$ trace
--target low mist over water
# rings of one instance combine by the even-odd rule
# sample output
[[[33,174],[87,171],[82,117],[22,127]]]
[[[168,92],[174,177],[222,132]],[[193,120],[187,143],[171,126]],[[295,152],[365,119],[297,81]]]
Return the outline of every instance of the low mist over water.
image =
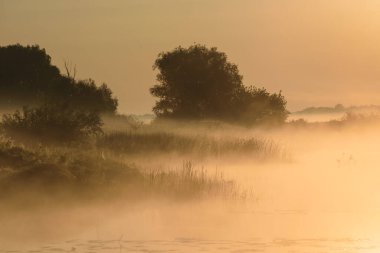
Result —
[[[109,0],[54,1],[42,0],[0,1],[0,253],[41,253],[64,252],[92,253],[167,252],[241,253],[246,252],[281,253],[380,253],[380,169],[380,150],[379,55],[380,1],[368,0],[352,2],[340,0],[254,0],[229,1],[225,0]]]
[[[169,155],[159,152],[136,155],[134,159],[148,168],[165,168],[176,170],[183,167],[184,160],[193,162],[194,170],[203,170],[211,179],[216,172],[227,184],[234,182],[239,188],[234,196],[206,194],[199,198],[169,195],[164,192],[137,198],[122,196],[110,196],[100,201],[71,201],[67,199],[55,203],[57,199],[42,201],[38,198],[38,207],[30,200],[28,205],[18,204],[2,208],[0,236],[3,252],[17,251],[26,252],[76,251],[81,252],[132,252],[157,251],[192,252],[196,251],[217,252],[319,252],[323,250],[330,252],[376,252],[380,246],[380,237],[376,235],[380,225],[376,220],[380,205],[380,199],[376,193],[379,173],[375,165],[378,161],[377,140],[377,122],[370,125],[358,123],[338,128],[327,126],[291,127],[272,130],[250,130],[232,127],[212,132],[221,139],[229,137],[246,139],[254,136],[274,140],[286,151],[286,156],[257,160],[254,152],[217,156],[196,156]],[[186,135],[207,137],[206,130],[201,133],[199,129],[195,132],[187,131]],[[130,159],[121,155],[119,159]]]

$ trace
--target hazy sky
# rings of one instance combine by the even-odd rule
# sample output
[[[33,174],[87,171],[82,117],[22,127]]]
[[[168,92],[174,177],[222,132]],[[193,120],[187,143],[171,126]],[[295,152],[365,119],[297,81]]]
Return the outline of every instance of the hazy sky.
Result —
[[[79,78],[92,78],[99,82],[106,82],[114,91],[120,102],[119,111],[126,113],[150,113],[154,100],[147,89],[155,83],[155,74],[151,67],[159,52],[170,50],[179,45],[188,46],[195,42],[217,47],[228,54],[230,60],[238,65],[246,85],[253,85],[264,87],[273,92],[282,90],[287,99],[290,110],[296,110],[306,106],[345,104],[380,104],[380,0],[374,0],[107,0],[0,0],[0,45],[19,43],[24,44],[39,44],[52,56],[53,62],[61,68],[65,59],[76,64]]]

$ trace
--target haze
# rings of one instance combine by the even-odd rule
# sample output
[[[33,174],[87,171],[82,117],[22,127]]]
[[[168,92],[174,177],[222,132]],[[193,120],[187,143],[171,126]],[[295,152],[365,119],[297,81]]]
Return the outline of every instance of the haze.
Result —
[[[380,64],[380,1],[312,0],[43,0],[0,0],[0,253],[32,253],[69,252],[84,253],[167,252],[188,252],[343,253],[380,253],[379,137],[380,117],[380,76],[378,72]],[[134,114],[151,113],[156,100],[149,92],[158,71],[161,77],[152,92],[159,100],[155,107],[155,119],[150,115],[130,116]],[[236,67],[228,62],[237,64],[245,85],[254,85],[262,89],[244,87]],[[65,65],[76,66],[76,71],[64,73]],[[62,74],[47,59],[47,53]],[[96,82],[79,80],[92,77]]]
[[[312,105],[333,105],[339,102],[346,105],[357,104],[380,104],[377,94],[380,90],[378,69],[380,62],[380,17],[380,2],[373,0],[354,1],[336,0],[322,0],[318,1],[304,0],[283,1],[279,0],[241,0],[237,1],[219,0],[165,0],[161,1],[153,0],[104,1],[94,0],[66,1],[36,0],[32,1],[22,0],[18,1],[2,0],[0,4],[0,45],[16,44],[38,44],[46,49],[55,64],[62,68],[65,60],[77,65],[79,78],[92,78],[99,82],[107,82],[120,100],[119,111],[123,113],[150,113],[154,101],[148,90],[155,82],[155,75],[152,65],[159,52],[170,50],[179,45],[188,46],[195,42],[217,47],[228,54],[230,60],[238,65],[246,85],[264,86],[273,93],[282,90],[287,99],[290,111]]]

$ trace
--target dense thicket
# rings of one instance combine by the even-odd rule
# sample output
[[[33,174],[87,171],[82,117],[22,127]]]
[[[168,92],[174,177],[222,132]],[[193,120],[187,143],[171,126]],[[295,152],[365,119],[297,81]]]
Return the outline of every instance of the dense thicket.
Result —
[[[84,138],[97,135],[102,133],[102,122],[98,113],[96,112],[89,112],[77,110],[67,104],[45,104],[39,107],[33,108],[24,107],[20,112],[19,110],[12,114],[3,115],[2,121],[0,123],[0,131],[6,135],[14,139],[21,139],[42,142],[56,142],[63,143],[77,141],[83,141]]]
[[[157,84],[153,86],[150,90],[153,95],[159,98],[153,110],[158,117],[163,118],[192,119],[214,119],[241,122],[252,124],[266,122],[284,122],[288,113],[286,109],[286,101],[281,93],[270,94],[265,88],[248,87],[244,86],[242,81],[243,77],[239,73],[237,65],[230,63],[227,58],[226,54],[217,50],[217,48],[208,48],[205,46],[196,44],[188,48],[178,47],[171,51],[160,53],[155,62],[153,68],[158,70],[157,79]]]
[[[17,44],[3,47],[0,47],[0,106],[13,108],[28,105],[39,105],[50,101],[67,103],[77,109],[111,113],[115,112],[117,108],[117,99],[113,97],[112,92],[105,84],[98,86],[92,79],[76,81],[73,77],[62,75],[57,67],[51,64],[51,58],[44,49],[40,49],[39,46],[22,46]]]

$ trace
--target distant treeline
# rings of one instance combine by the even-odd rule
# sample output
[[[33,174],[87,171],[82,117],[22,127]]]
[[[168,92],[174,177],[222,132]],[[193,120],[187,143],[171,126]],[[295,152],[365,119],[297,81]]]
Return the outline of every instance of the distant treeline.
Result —
[[[32,46],[22,46],[18,44],[2,47],[0,47],[0,106],[3,108],[11,108],[25,106],[38,106],[44,103],[64,103],[81,110],[92,111],[103,113],[113,113],[117,110],[118,101],[113,95],[111,90],[104,83],[99,86],[92,79],[84,80],[75,80],[75,73],[69,73],[74,70],[67,69],[66,75],[63,75],[57,67],[51,64],[51,58],[44,49],[40,49],[38,45]]]
[[[353,106],[346,107],[341,104],[338,104],[333,107],[308,107],[302,110],[292,113],[295,114],[312,114],[333,113],[343,113],[347,112],[366,111],[378,111],[380,110],[380,106],[373,105]]]

